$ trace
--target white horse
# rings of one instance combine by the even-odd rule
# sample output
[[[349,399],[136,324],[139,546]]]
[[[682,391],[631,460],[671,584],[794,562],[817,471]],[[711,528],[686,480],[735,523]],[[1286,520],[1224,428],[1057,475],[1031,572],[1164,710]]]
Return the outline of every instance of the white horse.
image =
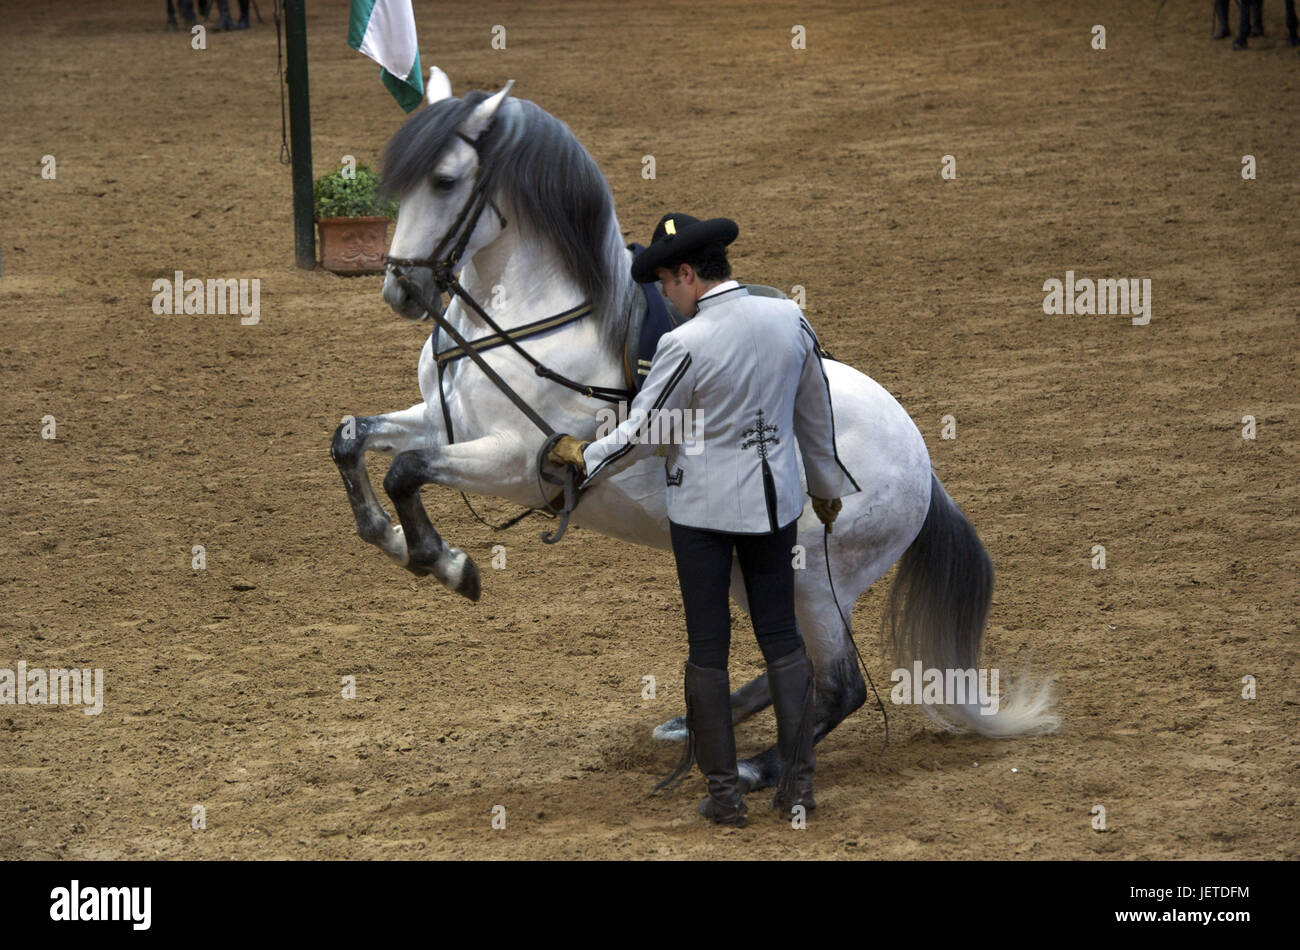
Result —
[[[494,95],[476,91],[456,100],[443,72],[431,70],[427,104],[400,128],[385,151],[385,183],[401,200],[391,251],[408,283],[391,266],[382,291],[391,308],[413,320],[426,315],[409,291],[439,302],[431,258],[456,239],[457,221],[468,231],[458,265],[460,285],[506,331],[590,303],[591,315],[520,343],[542,365],[585,384],[621,389],[623,339],[646,302],[634,281],[607,183],[590,156],[565,125],[531,102],[509,96],[513,82]],[[828,541],[837,605],[829,584],[821,526],[809,507],[799,520],[799,543],[806,549],[806,569],[796,571],[796,615],[815,673],[815,737],[818,741],[867,699],[847,626],[856,598],[901,559],[883,624],[888,651],[899,668],[976,669],[992,594],[993,566],[976,533],[933,474],[924,440],[905,409],[875,380],[830,358],[824,364],[831,388],[839,455],[864,490],[848,497]],[[331,451],[345,482],[360,535],[417,575],[432,575],[452,590],[478,601],[480,573],[465,552],[446,543],[430,523],[419,499],[420,485],[433,484],[539,507],[547,503],[535,465],[545,435],[467,358],[448,363],[443,386],[454,439],[448,440],[431,338],[419,354],[418,379],[424,401],[406,410],[352,420],[336,431]],[[652,457],[586,491],[572,522],[636,544],[670,549],[662,462]],[[557,431],[592,439],[608,404],[540,376],[516,350],[506,344],[483,352],[484,360]],[[944,727],[998,737],[1048,731],[1056,726],[1048,682],[1015,690],[1004,681],[999,709],[991,716],[974,701],[923,708]],[[774,747],[738,764],[744,792],[769,786],[779,780],[779,757]],[[367,450],[395,455],[384,486],[400,518],[395,526],[374,495],[364,464]],[[477,312],[455,295],[444,315],[460,335],[474,342],[493,332]],[[771,703],[765,674],[733,693],[733,719],[738,722]],[[655,729],[657,739],[685,739],[684,719],[678,716]],[[738,564],[733,568],[731,596],[749,610]],[[493,210],[468,221],[464,210],[474,198]]]

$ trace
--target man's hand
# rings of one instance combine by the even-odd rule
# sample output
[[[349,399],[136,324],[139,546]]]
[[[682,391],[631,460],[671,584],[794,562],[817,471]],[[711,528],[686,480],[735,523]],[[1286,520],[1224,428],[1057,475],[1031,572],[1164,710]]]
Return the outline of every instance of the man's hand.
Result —
[[[572,466],[586,478],[586,465],[582,450],[590,443],[582,442],[572,436],[565,434],[558,441],[548,452],[547,459],[551,464]]]
[[[828,499],[821,499],[810,495],[814,512],[822,523],[827,526],[827,532],[831,532],[831,524],[836,518],[842,507],[842,502],[840,498]]]

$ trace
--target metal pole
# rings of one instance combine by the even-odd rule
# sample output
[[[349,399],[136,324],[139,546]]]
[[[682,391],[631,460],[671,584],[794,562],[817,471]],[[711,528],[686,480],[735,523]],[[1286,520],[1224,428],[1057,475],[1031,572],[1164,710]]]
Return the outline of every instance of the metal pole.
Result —
[[[289,95],[290,137],[291,141],[295,246],[297,266],[310,270],[315,267],[316,259],[313,202],[313,189],[306,33],[305,28],[305,0],[284,0],[286,36],[287,80]]]

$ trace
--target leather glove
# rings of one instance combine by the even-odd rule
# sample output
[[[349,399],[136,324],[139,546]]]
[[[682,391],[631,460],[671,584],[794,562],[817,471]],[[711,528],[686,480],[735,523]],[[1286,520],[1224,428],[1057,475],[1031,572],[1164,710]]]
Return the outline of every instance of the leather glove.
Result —
[[[583,442],[572,436],[565,433],[549,451],[546,460],[556,465],[567,465],[577,469],[585,479],[587,473],[583,450],[589,443]]]
[[[827,526],[828,533],[832,530],[831,525],[842,508],[842,500],[838,498],[830,499],[821,499],[810,495],[814,512],[823,524]]]

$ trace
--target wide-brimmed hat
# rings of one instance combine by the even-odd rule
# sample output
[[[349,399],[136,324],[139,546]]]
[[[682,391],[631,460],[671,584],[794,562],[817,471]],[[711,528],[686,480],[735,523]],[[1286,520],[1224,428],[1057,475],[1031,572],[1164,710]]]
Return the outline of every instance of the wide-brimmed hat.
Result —
[[[669,213],[662,218],[655,230],[649,245],[634,257],[631,270],[633,279],[640,284],[656,280],[656,269],[683,261],[699,250],[714,244],[729,245],[738,237],[738,225],[729,218],[716,218],[703,221],[686,214]]]

